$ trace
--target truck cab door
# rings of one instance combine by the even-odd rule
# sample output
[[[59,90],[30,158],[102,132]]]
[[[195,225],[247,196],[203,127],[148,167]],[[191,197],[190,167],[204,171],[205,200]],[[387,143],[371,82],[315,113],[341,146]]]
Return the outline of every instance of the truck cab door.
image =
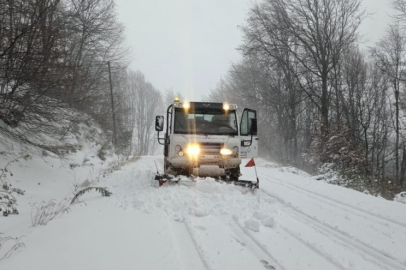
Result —
[[[258,138],[257,131],[251,132],[251,123],[252,123],[251,119],[257,119],[257,114],[256,110],[245,108],[243,111],[242,116],[240,122],[240,137],[241,141],[240,154],[241,158],[253,158],[258,157]],[[252,142],[250,142],[252,137]]]

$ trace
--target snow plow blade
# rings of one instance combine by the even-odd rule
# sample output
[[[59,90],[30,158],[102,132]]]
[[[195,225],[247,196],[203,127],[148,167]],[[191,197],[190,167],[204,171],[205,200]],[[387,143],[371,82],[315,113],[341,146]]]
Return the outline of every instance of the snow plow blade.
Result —
[[[177,183],[179,180],[180,179],[175,179],[175,177],[170,175],[164,174],[156,174],[154,180],[155,180],[159,182],[159,187],[161,187],[164,183],[168,182],[168,181]]]
[[[237,186],[239,186],[251,189],[259,189],[259,184],[258,182],[254,182],[247,180],[235,180],[233,181],[229,181],[233,184]]]
[[[227,180],[229,181],[220,180],[220,181],[228,184],[232,184],[238,186],[239,186],[250,189],[259,189],[259,184],[260,183],[247,180]],[[181,181],[181,178],[178,178],[172,175],[164,174],[156,174],[154,180],[158,181],[160,187],[166,183],[179,183],[184,181]],[[186,181],[189,182],[195,182],[193,181]]]

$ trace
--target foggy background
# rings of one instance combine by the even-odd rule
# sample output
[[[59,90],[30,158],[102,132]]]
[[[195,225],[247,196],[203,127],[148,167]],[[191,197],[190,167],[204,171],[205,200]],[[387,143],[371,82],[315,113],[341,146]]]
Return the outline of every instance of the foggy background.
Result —
[[[249,9],[254,1],[246,0],[209,0],[205,1],[195,0],[116,0],[119,19],[125,26],[126,43],[131,47],[131,68],[143,72],[150,82],[162,92],[169,89],[181,93],[186,99],[200,101],[202,95],[208,95],[218,82],[226,73],[230,66],[241,58],[240,53],[236,50],[241,44],[242,33],[238,27],[245,23]],[[374,44],[384,33],[385,28],[389,25],[391,11],[390,0],[364,0],[364,6],[368,14],[359,31],[363,36],[361,44],[362,49],[366,49]]]

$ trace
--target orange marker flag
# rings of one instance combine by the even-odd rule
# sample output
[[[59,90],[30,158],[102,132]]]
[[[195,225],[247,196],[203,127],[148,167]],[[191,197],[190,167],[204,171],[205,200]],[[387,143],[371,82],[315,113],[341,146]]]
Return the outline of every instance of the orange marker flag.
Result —
[[[259,187],[259,180],[256,168],[256,164],[255,163],[254,158],[251,158],[247,164],[246,163],[245,167],[253,167],[255,168],[255,172],[257,180],[257,184],[256,185],[258,189]]]
[[[252,167],[256,165],[254,159],[255,158],[251,158],[251,160],[249,160],[249,162],[244,166],[247,167]]]

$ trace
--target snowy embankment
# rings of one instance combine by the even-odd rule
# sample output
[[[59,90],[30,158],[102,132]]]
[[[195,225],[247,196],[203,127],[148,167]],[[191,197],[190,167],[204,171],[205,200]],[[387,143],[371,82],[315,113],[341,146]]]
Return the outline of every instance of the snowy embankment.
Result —
[[[82,197],[83,203],[72,206],[70,212],[51,221],[45,226],[28,228],[26,209],[19,215],[1,219],[0,231],[16,237],[24,234],[25,249],[14,253],[10,258],[0,261],[0,269],[211,269],[370,269],[406,269],[406,204],[388,201],[344,188],[315,181],[300,171],[279,167],[261,160],[257,161],[261,190],[253,193],[237,187],[220,183],[210,179],[158,188],[152,185],[153,176],[156,170],[154,160],[161,166],[162,157],[144,157],[105,177],[101,177],[98,186],[105,186],[113,193],[112,197],[104,198],[93,192]],[[243,168],[243,179],[255,180],[254,168]],[[87,173],[84,169],[75,176],[81,178]],[[52,178],[58,177],[56,171]]]

